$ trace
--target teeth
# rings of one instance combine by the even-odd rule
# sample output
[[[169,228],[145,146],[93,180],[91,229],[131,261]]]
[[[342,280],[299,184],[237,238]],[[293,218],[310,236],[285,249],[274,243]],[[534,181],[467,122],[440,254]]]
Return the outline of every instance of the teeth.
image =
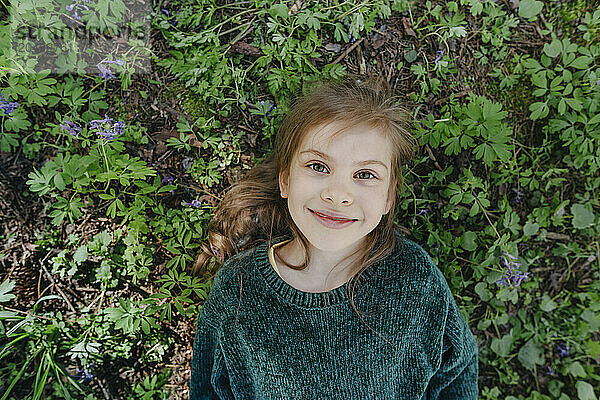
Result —
[[[318,213],[320,215],[323,217],[324,217],[331,220],[338,221],[349,221],[351,220],[345,219],[341,219],[330,217],[329,216]]]

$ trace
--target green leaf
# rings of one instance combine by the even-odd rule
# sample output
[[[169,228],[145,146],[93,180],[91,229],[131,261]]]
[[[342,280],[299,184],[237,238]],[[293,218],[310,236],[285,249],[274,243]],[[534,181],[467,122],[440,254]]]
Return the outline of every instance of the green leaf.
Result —
[[[493,338],[492,340],[491,347],[494,352],[501,357],[505,357],[509,355],[514,339],[510,333],[503,336],[502,339]]]
[[[473,251],[477,249],[477,245],[475,241],[477,237],[476,233],[471,231],[467,231],[463,233],[461,240],[461,245],[465,250],[469,251]]]
[[[288,11],[288,7],[284,4],[275,4],[270,7],[270,8],[268,12],[273,18],[280,17],[284,19],[287,19],[289,10]]]
[[[587,309],[581,314],[581,318],[589,324],[590,328],[590,332],[597,332],[600,328],[600,314],[596,314],[591,309]]]
[[[600,342],[591,340],[588,340],[585,344],[585,350],[587,355],[593,359],[597,359],[600,355]]]
[[[535,365],[544,365],[545,360],[543,347],[534,342],[533,339],[529,339],[519,350],[517,356],[522,365],[527,369],[531,371],[535,371]]]
[[[577,395],[579,400],[597,400],[593,387],[589,383],[582,381],[577,381],[575,385],[575,386],[577,390]]]
[[[557,308],[557,303],[552,300],[547,294],[544,294],[540,305],[541,310],[546,312],[550,312]]]
[[[83,245],[78,247],[73,256],[73,260],[76,264],[80,264],[88,259],[88,252],[87,245]]]
[[[466,32],[467,33],[465,28],[461,26],[457,26],[459,27],[451,27],[449,31],[449,38],[456,37],[462,37],[466,36]]]
[[[562,46],[561,48],[561,43],[557,38],[553,39],[551,43],[546,43],[543,48],[544,52],[548,57],[553,58],[554,58],[561,54]]]
[[[575,204],[571,207],[571,211],[573,215],[572,226],[578,229],[584,229],[589,227],[593,225],[595,218],[594,213],[588,209],[588,208],[581,204]]]
[[[16,297],[15,295],[8,293],[14,288],[15,284],[15,282],[8,279],[1,284],[0,285],[0,302],[6,302],[11,300]]]
[[[523,232],[525,236],[532,236],[536,234],[539,229],[539,225],[540,224],[529,221],[528,220],[523,228]]]
[[[543,70],[536,73],[532,74],[531,78],[531,82],[535,85],[541,88],[547,88],[546,70]]]
[[[539,344],[535,343],[530,339],[521,347],[518,353],[518,358],[522,365],[527,369],[533,372],[535,369],[536,364],[539,365],[544,365],[545,359],[543,349]]]
[[[584,369],[582,365],[577,361],[575,361],[568,365],[568,373],[575,377],[580,377],[584,378],[588,376]]]
[[[58,190],[63,191],[66,187],[61,173],[56,173],[56,175],[54,175],[54,183]]]
[[[539,14],[543,7],[543,2],[535,0],[521,0],[519,4],[518,15],[523,18],[531,21],[536,19],[537,15]]]
[[[416,51],[413,49],[412,49],[405,54],[405,60],[409,63],[411,63],[415,61],[417,57],[417,51]]]
[[[574,110],[577,111],[581,111],[583,107],[581,102],[578,100],[574,98],[564,98],[564,99],[569,106]]]
[[[492,296],[491,292],[487,289],[487,284],[484,282],[480,282],[475,285],[474,291],[479,295],[479,296],[482,301],[486,301],[490,300]],[[486,327],[482,329],[478,327],[479,330],[483,330],[487,328],[487,325]],[[490,322],[492,321],[488,320],[486,320]]]
[[[549,111],[549,109],[546,103],[547,102],[537,102],[530,105],[529,110],[533,112],[532,113],[530,117],[532,121],[533,120],[544,118],[548,115]]]
[[[566,109],[566,103],[564,98],[561,98],[561,99],[558,106],[558,111],[560,115],[563,115],[565,113]]]
[[[570,66],[577,69],[588,69],[589,65],[592,61],[591,57],[585,56],[579,56],[571,62],[568,66]]]
[[[589,125],[599,123],[600,121],[600,113],[598,113],[589,120],[588,120],[587,124]]]

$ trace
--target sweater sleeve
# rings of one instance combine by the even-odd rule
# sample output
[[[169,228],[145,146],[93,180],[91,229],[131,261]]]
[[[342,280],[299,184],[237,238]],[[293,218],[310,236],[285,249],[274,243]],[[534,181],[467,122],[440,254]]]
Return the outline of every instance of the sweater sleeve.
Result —
[[[429,382],[428,389],[428,400],[447,400],[462,399],[477,400],[478,396],[478,347],[474,336],[459,310],[454,299],[450,293],[448,316],[443,339],[443,345],[441,365]]]
[[[203,310],[205,309],[201,309],[196,326],[195,340],[193,346],[193,354],[191,367],[190,390],[189,400],[228,400],[234,398],[230,386],[229,379],[216,328],[212,327],[206,322]]]

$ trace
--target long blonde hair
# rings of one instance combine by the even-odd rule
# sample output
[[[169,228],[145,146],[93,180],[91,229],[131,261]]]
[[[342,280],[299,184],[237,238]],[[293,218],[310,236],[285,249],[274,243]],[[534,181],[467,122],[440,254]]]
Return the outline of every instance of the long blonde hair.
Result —
[[[405,109],[398,105],[398,99],[391,96],[391,91],[386,81],[378,76],[364,80],[349,77],[339,82],[318,82],[306,93],[295,100],[278,130],[273,151],[262,163],[255,166],[243,178],[232,185],[217,206],[208,226],[208,243],[203,243],[193,269],[193,274],[214,272],[211,278],[217,273],[209,268],[212,259],[217,266],[235,254],[282,235],[290,235],[301,243],[304,251],[304,263],[297,265],[283,264],[295,270],[304,270],[310,264],[310,253],[307,239],[294,223],[289,212],[286,199],[281,197],[279,186],[279,172],[289,176],[291,163],[304,138],[312,128],[334,122],[341,127],[334,135],[342,134],[346,128],[361,124],[370,125],[386,136],[392,147],[392,164],[389,190],[398,193],[402,191],[403,180],[402,167],[414,158],[418,145],[409,131],[412,121],[411,114]],[[351,277],[354,282],[351,298],[352,307],[360,317],[354,303],[354,290],[359,277],[365,269],[390,254],[395,247],[394,220],[397,196],[393,195],[393,203],[389,213],[383,216],[377,227],[366,236],[362,246],[342,260],[340,264],[352,256],[362,268]]]

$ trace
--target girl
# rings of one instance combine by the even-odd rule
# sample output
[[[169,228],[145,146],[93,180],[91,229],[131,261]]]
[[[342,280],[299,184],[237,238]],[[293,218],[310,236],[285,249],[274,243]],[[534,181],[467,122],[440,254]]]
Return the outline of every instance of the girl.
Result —
[[[190,399],[345,399],[477,399],[478,347],[458,308],[443,275],[420,245],[402,237],[393,223],[396,200],[402,185],[402,166],[415,155],[415,141],[408,132],[409,114],[396,106],[383,79],[320,84],[293,104],[277,135],[273,153],[226,193],[209,224],[209,246],[204,244],[194,272],[206,268],[212,258],[222,263],[198,318],[191,371]]]

